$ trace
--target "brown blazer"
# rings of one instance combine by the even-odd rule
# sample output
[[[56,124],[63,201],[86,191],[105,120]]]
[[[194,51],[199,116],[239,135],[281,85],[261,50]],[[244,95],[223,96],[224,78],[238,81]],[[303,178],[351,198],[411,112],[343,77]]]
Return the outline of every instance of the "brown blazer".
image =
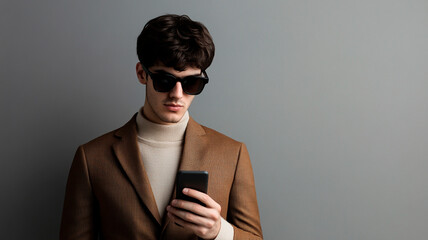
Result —
[[[137,128],[135,116],[122,127],[93,140],[79,147],[77,151],[70,170],[66,190],[60,233],[60,239],[98,239],[124,239],[128,240],[167,239],[198,239],[195,235],[170,221],[168,217],[160,216],[151,188],[150,183],[141,160],[137,143]],[[186,130],[183,151],[179,170],[204,170],[209,172],[208,195],[222,206],[221,216],[234,226],[234,239],[262,239],[262,235],[252,169],[248,153],[245,145],[211,129],[200,125],[190,118]],[[171,198],[176,196],[174,191]]]

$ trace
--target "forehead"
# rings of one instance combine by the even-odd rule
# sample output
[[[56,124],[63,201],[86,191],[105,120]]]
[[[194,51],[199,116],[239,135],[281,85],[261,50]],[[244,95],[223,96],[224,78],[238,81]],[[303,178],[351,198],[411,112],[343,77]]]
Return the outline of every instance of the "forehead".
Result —
[[[201,69],[193,67],[186,67],[184,71],[179,71],[175,69],[172,67],[168,67],[161,65],[155,65],[149,68],[149,70],[153,72],[158,72],[163,71],[171,74],[177,77],[182,78],[187,76],[196,75],[200,75],[201,73]]]

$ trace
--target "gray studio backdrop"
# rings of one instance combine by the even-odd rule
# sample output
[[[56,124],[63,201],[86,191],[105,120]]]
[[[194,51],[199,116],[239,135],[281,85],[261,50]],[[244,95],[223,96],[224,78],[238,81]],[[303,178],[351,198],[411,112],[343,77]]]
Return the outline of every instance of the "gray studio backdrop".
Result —
[[[207,72],[211,79],[203,94],[196,98],[189,112],[196,120],[247,144],[254,168],[262,225],[266,239],[315,240],[426,240],[428,232],[428,0],[328,0],[238,1],[234,0],[140,1],[59,1],[55,0],[25,1],[0,1],[1,150],[0,199],[1,239],[57,239],[67,174],[77,146],[122,125],[144,104],[144,88],[135,77],[135,41],[145,22],[163,13],[185,14],[204,23],[211,30],[217,49],[214,62]]]

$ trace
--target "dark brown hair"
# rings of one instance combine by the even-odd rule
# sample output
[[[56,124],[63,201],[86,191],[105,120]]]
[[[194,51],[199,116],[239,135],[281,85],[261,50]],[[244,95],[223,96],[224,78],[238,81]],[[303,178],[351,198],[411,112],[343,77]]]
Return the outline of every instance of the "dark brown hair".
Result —
[[[207,29],[202,23],[191,20],[187,15],[178,15],[168,14],[157,17],[149,21],[144,27],[137,40],[137,53],[139,61],[148,68],[156,64],[162,64],[168,67],[172,67],[179,71],[183,71],[187,67],[192,67],[199,68],[203,70],[207,69],[210,65],[214,57],[215,47],[211,36]]]

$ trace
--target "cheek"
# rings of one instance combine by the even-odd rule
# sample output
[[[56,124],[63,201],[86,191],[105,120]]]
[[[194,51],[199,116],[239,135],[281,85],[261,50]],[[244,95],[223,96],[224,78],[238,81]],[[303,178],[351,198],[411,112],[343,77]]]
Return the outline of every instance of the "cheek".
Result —
[[[146,85],[146,97],[149,102],[153,107],[157,105],[158,105],[161,100],[162,96],[160,96],[160,94],[154,90],[152,86],[148,85]]]

